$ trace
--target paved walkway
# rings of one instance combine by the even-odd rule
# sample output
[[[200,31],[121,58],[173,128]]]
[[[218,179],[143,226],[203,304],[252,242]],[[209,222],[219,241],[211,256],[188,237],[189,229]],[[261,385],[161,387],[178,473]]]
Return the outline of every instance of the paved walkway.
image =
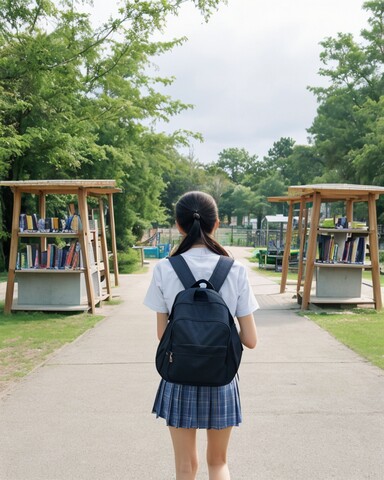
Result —
[[[170,480],[174,479],[172,450],[168,432],[161,420],[156,420],[150,413],[158,381],[153,362],[156,347],[154,315],[141,304],[150,278],[149,274],[121,276],[121,285],[116,290],[124,300],[122,304],[106,309],[107,318],[74,342],[58,351],[52,358],[4,395],[0,401],[0,480]],[[315,324],[298,315],[296,301],[292,297],[295,287],[283,295],[278,294],[279,286],[250,269],[250,280],[262,307],[256,314],[260,340],[257,349],[245,353],[240,373],[244,423],[240,428],[234,430],[229,458],[233,480],[382,480],[384,476],[384,373],[343,346]],[[199,432],[201,465],[198,480],[208,479],[204,462],[204,431]],[[250,267],[245,257],[250,253],[245,249],[233,248],[234,255]]]

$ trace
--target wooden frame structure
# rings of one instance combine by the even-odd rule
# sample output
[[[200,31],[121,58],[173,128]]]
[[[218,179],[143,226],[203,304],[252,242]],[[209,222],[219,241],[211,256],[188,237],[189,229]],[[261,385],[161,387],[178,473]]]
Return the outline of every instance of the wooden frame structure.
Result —
[[[350,224],[353,220],[353,203],[358,202],[368,202],[368,220],[369,228],[367,233],[369,238],[373,292],[373,300],[376,310],[382,310],[382,300],[381,293],[377,222],[376,201],[384,192],[384,187],[380,187],[364,185],[340,184],[318,184],[314,185],[291,186],[288,190],[288,196],[282,197],[268,197],[269,202],[286,202],[289,206],[288,222],[283,260],[280,293],[285,292],[288,270],[289,255],[291,246],[294,206],[299,204],[300,209],[299,218],[299,229],[300,247],[297,286],[297,293],[300,300],[302,309],[307,309],[311,299],[311,290],[316,258],[317,239],[320,217],[321,204],[325,202],[332,202],[341,201],[345,202],[345,209],[347,220]],[[308,203],[312,203],[312,208],[305,264],[305,275],[302,292],[301,292],[304,270],[304,249],[308,226]],[[358,232],[358,230],[350,230],[350,232]],[[333,303],[338,303],[336,299]]]
[[[115,180],[38,180],[34,181],[0,181],[0,186],[9,186],[13,193],[13,207],[10,254],[9,258],[8,279],[6,292],[4,313],[8,314],[12,310],[18,246],[20,236],[24,236],[19,231],[19,219],[21,211],[21,202],[22,194],[33,194],[39,197],[39,216],[44,219],[46,215],[46,197],[50,194],[62,195],[67,194],[77,196],[79,213],[81,220],[82,226],[77,235],[83,253],[84,273],[88,304],[86,308],[95,314],[95,305],[105,299],[111,299],[111,285],[109,268],[107,243],[105,231],[104,216],[100,214],[100,241],[104,264],[107,293],[104,298],[95,298],[89,255],[89,250],[92,240],[92,233],[89,227],[87,197],[98,197],[100,212],[104,211],[103,197],[107,197],[109,210],[111,247],[113,257],[115,285],[118,285],[118,270],[113,201],[113,194],[122,191],[116,185]],[[75,236],[72,234],[48,233],[36,232],[27,235],[40,239],[41,249],[46,249],[47,237]]]

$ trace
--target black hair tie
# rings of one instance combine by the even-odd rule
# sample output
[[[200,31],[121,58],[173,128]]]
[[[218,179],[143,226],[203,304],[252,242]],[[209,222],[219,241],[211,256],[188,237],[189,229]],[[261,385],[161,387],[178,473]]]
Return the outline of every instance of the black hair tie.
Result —
[[[194,212],[193,214],[193,218],[197,220],[200,220],[200,214],[198,212]]]

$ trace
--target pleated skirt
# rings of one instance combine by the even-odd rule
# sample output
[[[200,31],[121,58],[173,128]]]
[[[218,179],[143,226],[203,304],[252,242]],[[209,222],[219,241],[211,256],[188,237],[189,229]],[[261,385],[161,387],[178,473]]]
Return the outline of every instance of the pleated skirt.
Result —
[[[237,426],[241,423],[242,419],[238,380],[236,376],[229,385],[217,387],[204,387],[175,384],[161,380],[156,396],[152,412],[158,417],[165,419],[167,425],[178,428],[209,429],[223,429],[232,426]]]

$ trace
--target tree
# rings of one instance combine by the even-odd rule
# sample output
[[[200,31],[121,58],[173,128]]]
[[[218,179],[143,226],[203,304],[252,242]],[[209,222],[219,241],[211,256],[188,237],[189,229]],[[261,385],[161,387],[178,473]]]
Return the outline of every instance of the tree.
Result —
[[[148,75],[146,68],[153,57],[170,50],[186,40],[154,41],[155,33],[163,30],[169,15],[176,15],[184,1],[176,0],[125,0],[116,17],[109,19],[99,28],[93,29],[88,15],[80,10],[82,2],[42,0],[0,0],[0,178],[12,180],[50,178],[116,178],[125,193],[119,197],[121,210],[116,222],[122,247],[126,247],[131,231],[139,232],[142,225],[152,220],[164,220],[164,213],[159,198],[165,185],[162,179],[163,172],[172,167],[167,156],[180,142],[186,142],[189,135],[179,131],[173,135],[157,134],[147,125],[158,120],[166,120],[190,106],[158,92],[158,85],[169,85],[171,79]],[[220,0],[189,0],[200,10],[206,20],[220,4]],[[3,190],[1,202],[9,205],[9,191]],[[9,209],[4,209],[6,230],[10,228]]]
[[[188,191],[204,189],[204,185],[207,183],[205,169],[201,163],[195,158],[192,149],[186,157],[174,150],[169,152],[170,168],[165,170],[162,177],[165,184],[165,187],[161,195],[161,201],[166,213],[168,224],[174,224],[174,206],[181,195]]]
[[[291,154],[285,159],[285,183],[292,185],[300,185],[316,183],[314,180],[324,174],[325,168],[323,158],[318,154],[317,150],[313,146],[303,145],[295,145],[292,150]]]
[[[257,160],[257,155],[250,155],[245,149],[233,148],[228,148],[219,153],[219,160],[214,163],[214,167],[226,173],[228,177],[234,184],[239,185],[239,184],[248,185],[258,174],[260,166]]]
[[[317,153],[324,161],[328,169],[338,175],[339,181],[360,183],[362,176],[368,180],[375,168],[381,165],[381,156],[380,137],[382,118],[382,97],[384,93],[383,63],[384,57],[384,42],[382,33],[384,28],[384,2],[380,0],[364,2],[363,8],[369,12],[368,27],[360,32],[364,42],[358,44],[351,34],[340,34],[335,38],[329,38],[322,42],[323,50],[321,57],[324,66],[319,73],[328,78],[330,86],[310,89],[317,95],[319,106],[317,115],[309,131],[314,136]]]
[[[241,185],[236,185],[233,190],[229,191],[223,198],[221,205],[220,212],[221,215],[226,215],[229,219],[233,216],[237,216],[237,223],[241,225],[244,217],[248,217],[248,224],[250,221],[251,215],[255,212],[256,196],[254,192],[248,187]]]
[[[278,141],[274,142],[272,148],[268,151],[268,155],[264,159],[264,168],[267,173],[272,173],[278,171],[285,178],[289,178],[290,173],[290,168],[287,162],[288,157],[292,154],[295,142],[292,138],[286,137],[281,137]]]

